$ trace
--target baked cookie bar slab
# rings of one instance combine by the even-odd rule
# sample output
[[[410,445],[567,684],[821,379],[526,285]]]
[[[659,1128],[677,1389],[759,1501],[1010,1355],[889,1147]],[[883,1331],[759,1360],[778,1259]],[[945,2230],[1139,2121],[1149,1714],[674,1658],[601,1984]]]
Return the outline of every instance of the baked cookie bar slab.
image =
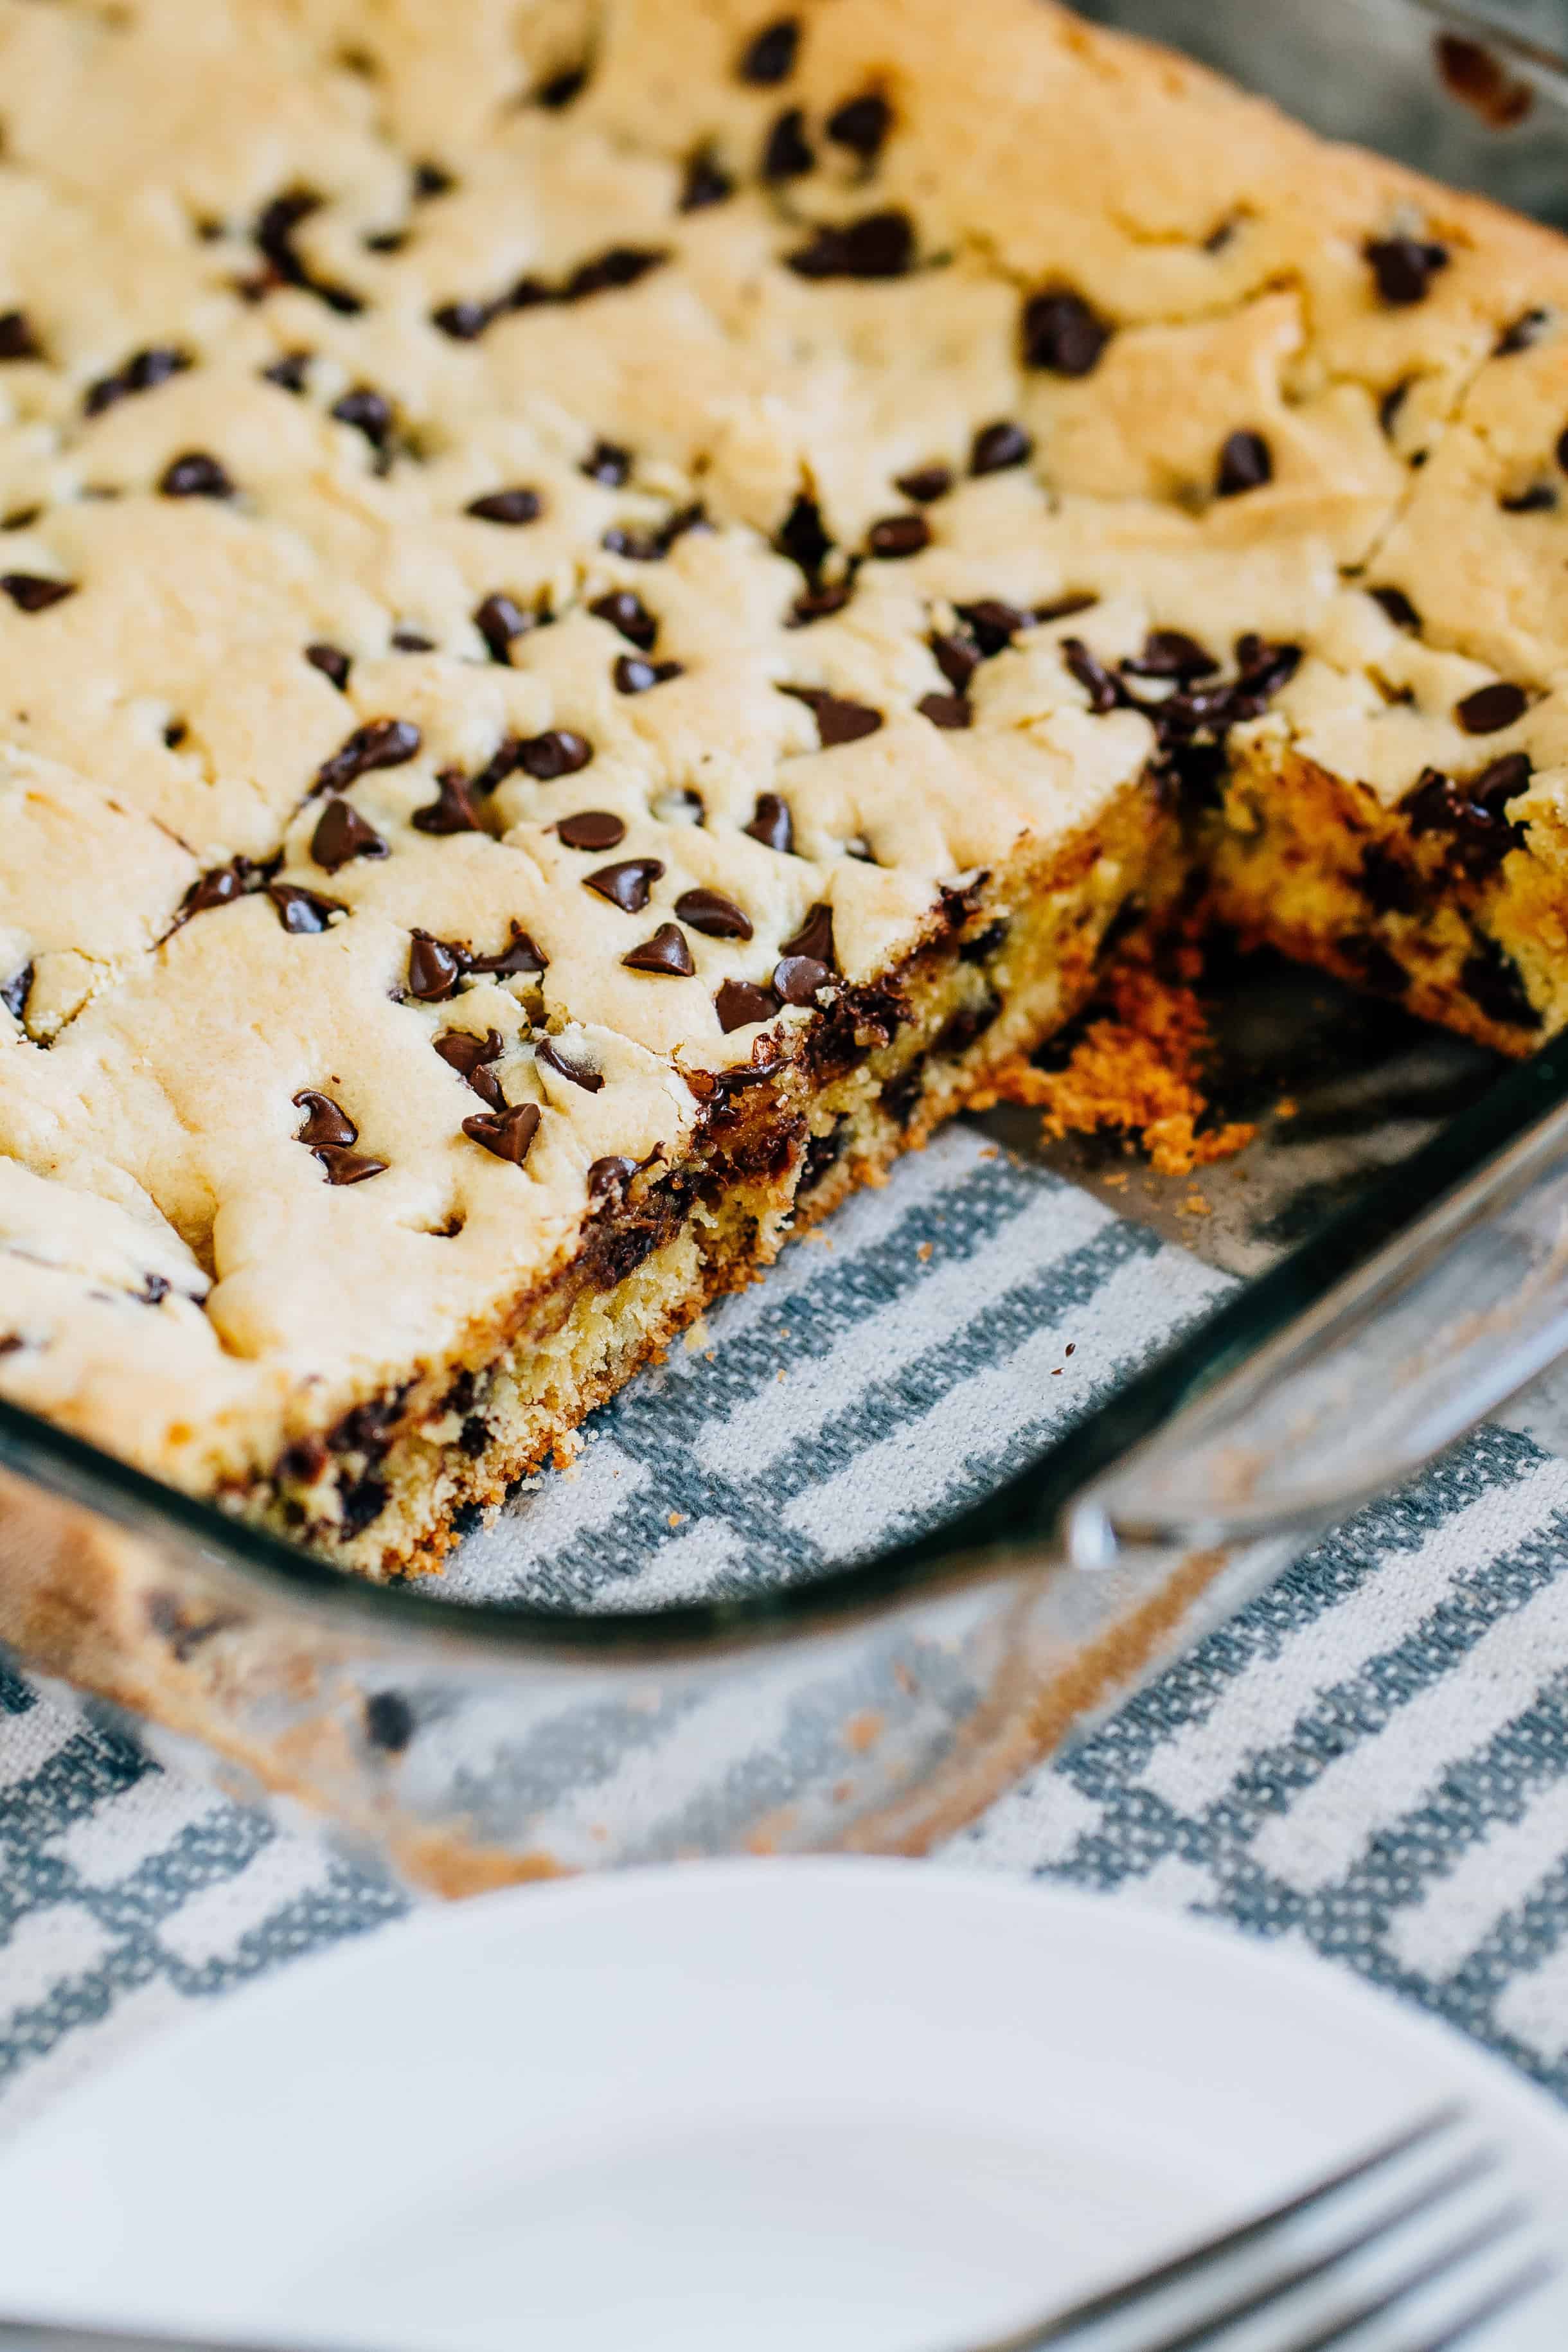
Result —
[[[1561,240],[1372,157],[1331,148],[1184,62],[1027,0],[995,0],[983,38],[958,43],[942,0],[817,0],[770,16],[740,0],[477,0],[384,11],[347,0],[213,0],[195,38],[185,0],[0,2],[0,1392],[374,1576],[426,1566],[681,1327],[1073,1012],[1114,933],[1179,898],[1513,1050],[1568,1015],[1567,524],[1558,505],[1568,406],[1568,268]]]

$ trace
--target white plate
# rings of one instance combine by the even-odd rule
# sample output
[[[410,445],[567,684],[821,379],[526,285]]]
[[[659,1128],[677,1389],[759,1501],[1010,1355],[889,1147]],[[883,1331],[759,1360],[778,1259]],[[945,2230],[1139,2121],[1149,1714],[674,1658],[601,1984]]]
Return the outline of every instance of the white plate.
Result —
[[[438,1912],[298,1968],[157,2043],[65,2102],[0,2161],[0,2307],[426,2352],[923,2352],[994,2332],[1260,2199],[1455,2092],[1475,2104],[1550,2215],[1568,2216],[1568,2123],[1552,2105],[1458,2038],[1314,1962],[1127,1905],[908,1864],[828,1861],[702,1864],[508,1893]],[[1568,2289],[1542,2300],[1499,2340],[1558,2352],[1568,2341]]]

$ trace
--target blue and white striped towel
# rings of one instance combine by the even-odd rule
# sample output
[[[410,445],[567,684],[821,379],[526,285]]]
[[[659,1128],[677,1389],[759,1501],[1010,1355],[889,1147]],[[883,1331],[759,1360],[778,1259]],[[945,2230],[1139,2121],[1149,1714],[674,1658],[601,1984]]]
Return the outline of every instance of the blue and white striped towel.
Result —
[[[1066,1758],[1040,1769],[946,1851],[949,1862],[1065,1880],[1122,1900],[1187,1909],[1321,1953],[1446,2017],[1568,2096],[1568,1465],[1521,1427],[1489,1427],[1405,1494],[1362,1513]],[[679,1354],[602,1414],[577,1477],[547,1480],[521,1522],[542,1595],[615,1604],[748,1585],[760,1571],[806,1574],[826,1553],[962,1501],[1223,1287],[1224,1278],[1034,1165],[1018,1165],[963,1129],[942,1139],[711,1319],[711,1353]],[[87,1706],[61,1701],[0,1676],[0,2125],[14,2128],[90,2070],[209,2000],[337,1939],[384,1929],[410,1899],[388,1883],[331,1856],[313,1838],[149,1763]],[[516,1528],[471,1545],[457,1580],[479,1587],[515,1569]]]

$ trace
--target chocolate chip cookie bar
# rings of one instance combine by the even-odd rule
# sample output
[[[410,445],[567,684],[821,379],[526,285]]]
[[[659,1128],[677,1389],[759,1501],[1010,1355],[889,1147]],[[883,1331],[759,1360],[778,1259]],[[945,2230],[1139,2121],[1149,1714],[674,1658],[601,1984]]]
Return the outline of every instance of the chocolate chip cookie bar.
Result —
[[[1567,1017],[1568,251],[1554,236],[1306,132],[1184,62],[1029,0],[1000,0],[963,33],[938,0],[817,0],[771,18],[738,0],[477,0],[381,10],[350,0],[0,4],[0,1393],[374,1577],[429,1567],[681,1327],[1069,1017],[1129,926],[1206,913],[1512,1052]]]

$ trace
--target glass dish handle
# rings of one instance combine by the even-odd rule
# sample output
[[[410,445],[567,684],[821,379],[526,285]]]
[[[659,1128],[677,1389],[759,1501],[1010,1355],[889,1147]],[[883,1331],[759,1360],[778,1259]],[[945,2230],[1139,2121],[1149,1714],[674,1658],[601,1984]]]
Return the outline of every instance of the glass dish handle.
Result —
[[[1081,1491],[1066,1512],[1067,1550],[1077,1566],[1099,1568],[1138,1545],[1219,1546],[1320,1530],[1371,1498],[1397,1486],[1568,1351],[1568,1103],[1561,1103],[1444,1197]]]

